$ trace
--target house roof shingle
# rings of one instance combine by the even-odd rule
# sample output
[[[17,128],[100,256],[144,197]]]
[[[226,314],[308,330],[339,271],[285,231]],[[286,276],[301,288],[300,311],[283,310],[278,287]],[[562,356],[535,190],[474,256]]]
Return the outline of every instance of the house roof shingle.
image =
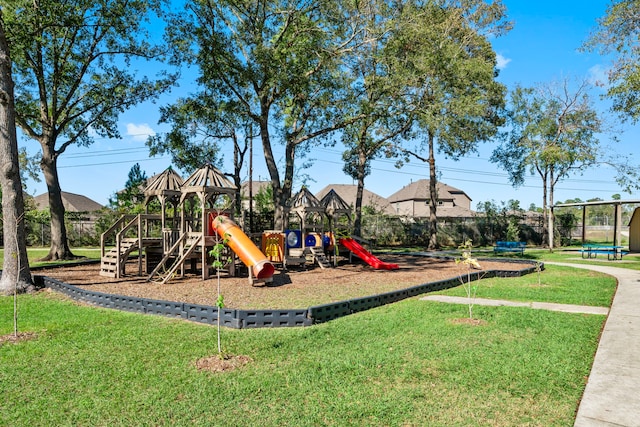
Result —
[[[97,211],[103,208],[103,206],[91,199],[85,196],[62,191],[61,193],[64,209],[69,212],[92,212]],[[49,202],[48,193],[44,193],[34,197],[34,201],[38,210],[42,210],[49,207]]]
[[[253,180],[251,183],[251,192],[253,196],[257,194],[264,189],[265,190],[271,186],[271,181],[257,181]],[[249,185],[249,181],[246,181],[241,184],[241,193],[242,197],[248,198],[250,189]]]
[[[427,200],[430,198],[429,193],[429,180],[425,179],[421,179],[405,186],[387,198],[390,203],[400,202],[410,200]],[[470,201],[471,199],[464,191],[440,182],[436,182],[436,188],[439,200],[453,200],[452,194],[461,194],[466,196]]]

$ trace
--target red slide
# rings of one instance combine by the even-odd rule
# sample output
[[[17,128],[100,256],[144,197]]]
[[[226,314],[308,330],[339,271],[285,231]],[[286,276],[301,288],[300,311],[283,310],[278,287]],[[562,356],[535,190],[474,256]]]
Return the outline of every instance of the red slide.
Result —
[[[399,265],[392,263],[384,262],[379,259],[375,256],[362,247],[361,245],[351,238],[343,238],[338,241],[354,254],[371,266],[376,269],[380,269],[393,270],[399,269]]]

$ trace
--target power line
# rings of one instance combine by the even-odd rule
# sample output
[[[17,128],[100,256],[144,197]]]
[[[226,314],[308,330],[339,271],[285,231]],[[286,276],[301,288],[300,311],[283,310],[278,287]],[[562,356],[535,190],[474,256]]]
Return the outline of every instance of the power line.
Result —
[[[149,150],[145,147],[141,148],[129,148],[123,149],[105,150],[93,151],[90,153],[70,153],[65,156],[65,158],[70,159],[98,157],[120,155],[133,154]]]
[[[436,169],[443,174],[443,180],[449,181],[470,182],[480,184],[508,187],[513,187],[509,182],[481,181],[474,179],[468,179],[446,175],[446,172],[465,175],[481,176],[502,178],[508,181],[509,175],[505,173],[495,172],[473,169],[441,166]],[[75,159],[133,154],[148,151],[147,147],[129,147],[120,149],[96,150],[89,153],[70,153],[64,159]],[[402,169],[394,169],[371,167],[372,171],[410,176],[424,176],[428,170],[428,164],[410,163],[405,163]],[[146,162],[158,160],[168,160],[169,156],[158,157],[134,160],[128,159],[127,160],[73,165],[59,166],[60,169],[102,166],[140,162]],[[556,190],[567,191],[578,191],[599,192],[608,191],[615,192],[620,190],[556,187]],[[562,181],[568,183],[599,184],[603,181],[574,178],[568,178]],[[316,151],[322,151],[336,155],[342,155],[341,151],[318,146]],[[342,165],[343,162],[324,159],[315,159],[315,162]],[[396,164],[392,159],[374,159],[373,162],[384,164]],[[520,188],[542,189],[542,185],[521,185]],[[462,157],[467,159],[489,161],[485,158],[475,157]],[[424,172],[412,172],[408,170],[413,169],[424,170]],[[532,174],[531,179],[540,179]]]
[[[442,166],[438,166],[437,168],[439,172],[444,172],[448,171],[457,173],[478,175],[491,176],[501,178],[509,179],[509,175],[506,173],[485,171],[476,169],[458,168]],[[600,180],[594,180],[575,178],[567,178],[562,181],[565,182],[572,182],[594,184],[599,184],[603,182]],[[411,168],[424,169],[428,170],[428,164],[410,163],[411,162],[403,164],[403,168]],[[373,162],[391,164],[395,164],[395,161],[386,159],[374,159]],[[490,160],[485,158],[465,156],[460,159],[479,160],[490,162]],[[333,150],[326,148],[318,147],[319,151],[325,151],[334,154],[341,154],[341,152],[337,150]],[[317,159],[316,161],[329,163],[330,161],[322,159]],[[538,179],[540,178],[532,174],[532,178]],[[390,170],[382,170],[389,172],[397,172]],[[340,162],[332,162],[336,164]],[[474,180],[473,182],[478,182]]]
[[[132,160],[116,161],[112,162],[96,163],[90,164],[74,165],[58,166],[59,169],[72,168],[88,167],[99,166],[106,166],[110,165],[130,163],[139,162],[144,162],[169,159],[168,155],[163,157],[145,158],[147,159]]]

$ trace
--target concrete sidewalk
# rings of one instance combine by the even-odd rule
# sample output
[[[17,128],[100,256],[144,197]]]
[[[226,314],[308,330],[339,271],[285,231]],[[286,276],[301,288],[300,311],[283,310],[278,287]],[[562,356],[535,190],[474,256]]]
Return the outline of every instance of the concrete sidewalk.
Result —
[[[573,313],[596,314],[603,315],[607,315],[610,310],[606,307],[600,307],[575,305],[539,302],[522,302],[476,298],[473,301],[474,305],[495,306],[527,307],[534,309],[540,309]],[[468,305],[468,297],[461,297],[437,295],[429,295],[421,298],[423,300]]]
[[[558,263],[545,263],[588,269],[608,274],[618,278],[618,287],[609,314],[602,333],[591,372],[578,410],[575,423],[576,427],[607,426],[640,426],[640,272],[633,270],[608,266]]]
[[[615,426],[640,427],[640,272],[623,268],[595,265],[547,262],[544,264],[583,268],[608,274],[617,278],[618,286],[611,308],[542,303],[526,303],[480,299],[475,300],[476,305],[517,306],[577,313],[608,314],[585,390],[579,406],[574,427]],[[467,298],[435,296],[427,296],[422,299],[467,304]]]

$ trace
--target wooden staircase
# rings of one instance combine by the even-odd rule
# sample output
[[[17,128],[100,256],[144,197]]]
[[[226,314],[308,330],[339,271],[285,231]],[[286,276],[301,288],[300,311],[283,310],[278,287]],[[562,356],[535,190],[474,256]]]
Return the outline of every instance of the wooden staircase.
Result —
[[[164,284],[175,275],[176,272],[198,247],[203,237],[202,233],[186,233],[181,236],[169,250],[147,278],[147,281],[159,282]],[[166,266],[170,258],[175,258],[167,270]],[[178,256],[174,255],[180,252],[182,253]],[[153,280],[156,275],[158,280]]]
[[[101,258],[101,263],[100,276],[109,277],[115,278],[120,277],[124,274],[125,268],[125,264],[130,253],[139,248],[139,242],[138,238],[125,238],[120,241],[119,251],[117,246],[113,248]]]
[[[320,248],[311,247],[310,250],[313,255],[315,260],[322,269],[332,268],[331,267],[331,265],[329,261],[326,257],[322,249]]]

